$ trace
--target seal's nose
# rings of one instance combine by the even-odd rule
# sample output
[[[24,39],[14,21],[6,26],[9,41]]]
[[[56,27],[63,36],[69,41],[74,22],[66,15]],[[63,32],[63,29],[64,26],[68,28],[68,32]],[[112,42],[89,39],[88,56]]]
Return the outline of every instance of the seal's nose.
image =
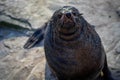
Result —
[[[71,12],[66,12],[62,13],[62,16],[60,18],[61,22],[66,23],[73,23],[74,22],[73,18],[75,17],[73,17]]]
[[[67,18],[71,18],[71,14],[72,13],[69,12],[65,13],[65,14]]]

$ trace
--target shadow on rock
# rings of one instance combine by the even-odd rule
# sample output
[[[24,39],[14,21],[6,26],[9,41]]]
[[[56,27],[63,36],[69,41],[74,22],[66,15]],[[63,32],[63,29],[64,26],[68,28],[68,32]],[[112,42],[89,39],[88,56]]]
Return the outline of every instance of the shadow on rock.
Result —
[[[46,62],[45,69],[45,80],[57,80],[57,79],[53,73],[52,73],[48,64]]]

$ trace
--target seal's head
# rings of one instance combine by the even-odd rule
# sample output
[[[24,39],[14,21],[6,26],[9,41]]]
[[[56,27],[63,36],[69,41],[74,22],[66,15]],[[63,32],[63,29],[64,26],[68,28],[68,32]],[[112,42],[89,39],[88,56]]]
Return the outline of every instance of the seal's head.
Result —
[[[78,20],[78,17],[81,16],[81,15],[78,10],[74,7],[69,6],[65,6],[55,12],[52,17],[52,19],[53,19],[55,23],[60,24],[58,25],[65,28],[69,28],[75,26]]]
[[[81,21],[84,21],[80,19],[82,19],[81,13],[74,7],[69,6],[65,6],[55,12],[53,15],[51,20],[52,20],[53,25],[53,29],[52,30],[56,31],[56,34],[57,32],[60,36],[64,35],[63,36],[67,37],[69,36],[67,35],[72,35],[77,32],[75,31],[77,30],[81,30],[77,28],[81,28],[80,24],[81,25],[82,25]],[[67,36],[65,36],[66,34]]]

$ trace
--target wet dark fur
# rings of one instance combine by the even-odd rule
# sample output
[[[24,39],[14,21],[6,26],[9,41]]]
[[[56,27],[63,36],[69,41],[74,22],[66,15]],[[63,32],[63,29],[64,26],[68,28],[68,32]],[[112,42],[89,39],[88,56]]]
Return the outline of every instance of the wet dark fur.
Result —
[[[103,47],[99,36],[96,32],[94,28],[83,18],[79,12],[75,12],[77,11],[77,9],[73,7],[67,6],[68,7],[64,7],[56,11],[53,15],[50,21],[48,22],[47,27],[45,34],[45,42],[44,40],[45,53],[48,64],[55,75],[57,76],[58,80],[113,80],[109,71],[107,64],[104,48]],[[78,13],[75,19],[75,26],[72,26],[71,25],[74,25],[72,23],[67,27],[65,29],[60,26],[62,26],[60,21],[58,21],[58,17],[59,13],[65,8],[69,8],[73,11],[72,12]],[[102,71],[104,74],[104,76],[99,75]],[[28,42],[26,44],[30,43],[29,41],[33,40],[30,38]],[[72,29],[69,29],[69,27],[70,25]],[[28,47],[30,45],[28,45],[24,47]],[[65,26],[67,25],[65,24],[64,24]],[[67,32],[68,30],[68,34]]]

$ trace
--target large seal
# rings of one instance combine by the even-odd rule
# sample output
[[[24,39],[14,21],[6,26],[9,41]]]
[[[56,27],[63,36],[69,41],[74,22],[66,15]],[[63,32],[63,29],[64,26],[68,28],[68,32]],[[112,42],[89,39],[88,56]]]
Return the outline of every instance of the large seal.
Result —
[[[50,67],[52,72],[57,76],[58,80],[113,80],[113,79],[107,65],[106,57],[104,49],[102,45],[101,40],[99,36],[96,32],[93,26],[92,26],[85,20],[77,9],[73,7],[69,6],[65,6],[55,12],[50,20],[47,24],[47,28],[46,29],[44,39],[45,37],[44,43],[45,53],[47,62]],[[41,32],[43,35],[43,31],[38,29],[28,41],[25,45],[26,48],[34,44],[40,39],[41,35],[40,36]],[[101,73],[102,71],[103,75],[101,77]]]

